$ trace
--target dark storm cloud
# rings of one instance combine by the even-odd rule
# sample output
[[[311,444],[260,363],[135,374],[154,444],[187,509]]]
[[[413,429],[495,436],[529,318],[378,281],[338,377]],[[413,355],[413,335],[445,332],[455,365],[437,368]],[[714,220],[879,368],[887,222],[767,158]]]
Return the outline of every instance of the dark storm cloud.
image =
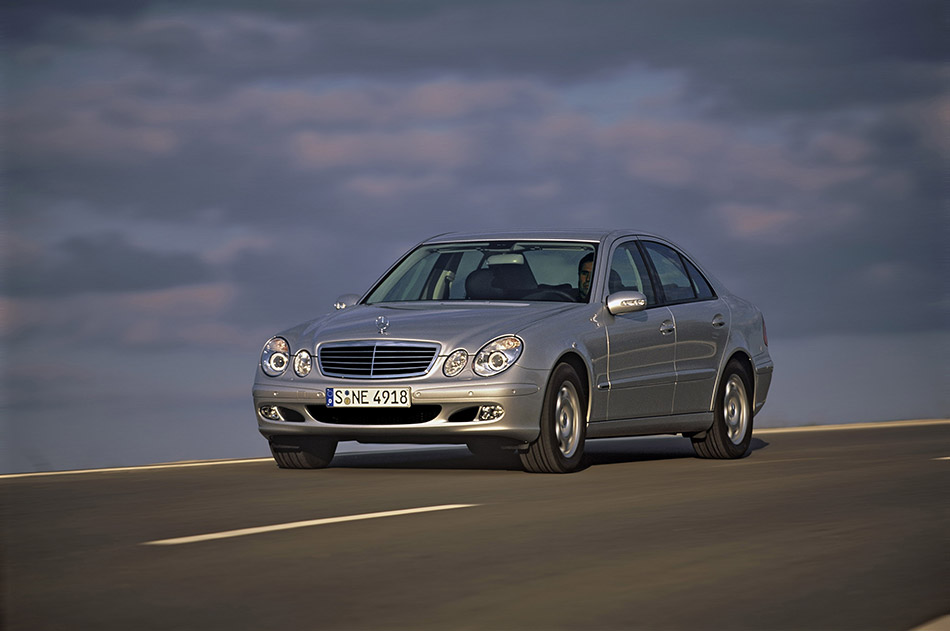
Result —
[[[78,11],[68,3],[13,10],[13,32],[21,22],[30,25],[14,41],[14,54],[45,49],[39,60],[61,45],[77,51],[119,52],[136,57],[151,70],[201,78],[221,87],[227,83],[321,75],[393,77],[456,74],[471,76],[527,76],[554,82],[573,81],[624,69],[632,64],[684,72],[698,97],[718,111],[734,116],[749,113],[819,111],[939,94],[944,83],[938,65],[947,52],[940,2],[921,0],[903,3],[881,0],[829,3],[792,1],[699,3],[683,0],[637,3],[522,0],[518,2],[424,2],[301,3],[194,3],[121,6],[91,3],[89,11]]]
[[[151,251],[129,244],[121,234],[101,234],[89,236],[69,238],[54,248],[41,254],[8,261],[5,294],[13,296],[66,296],[88,292],[104,292],[108,293],[162,289],[205,282],[213,277],[211,268],[194,254]]]

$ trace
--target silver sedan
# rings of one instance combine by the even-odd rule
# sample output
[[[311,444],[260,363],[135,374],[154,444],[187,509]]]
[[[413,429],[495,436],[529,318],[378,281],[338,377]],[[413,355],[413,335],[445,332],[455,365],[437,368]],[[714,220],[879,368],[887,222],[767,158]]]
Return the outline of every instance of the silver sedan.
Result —
[[[664,238],[634,231],[447,234],[430,239],[409,251],[363,295],[343,295],[331,313],[278,334],[265,343],[252,391],[259,428],[280,468],[319,468],[329,465],[339,441],[466,444],[474,453],[517,453],[524,468],[532,472],[572,472],[581,465],[587,439],[679,433],[690,438],[698,456],[706,458],[739,458],[749,451],[754,416],[765,403],[773,371],[763,316],[752,304],[732,294],[691,256]]]

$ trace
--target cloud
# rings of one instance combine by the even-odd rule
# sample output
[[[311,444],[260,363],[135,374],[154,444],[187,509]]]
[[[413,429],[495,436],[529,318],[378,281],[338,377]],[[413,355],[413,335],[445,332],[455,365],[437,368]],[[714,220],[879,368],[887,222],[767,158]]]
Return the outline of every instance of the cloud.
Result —
[[[375,132],[336,134],[307,131],[297,133],[289,139],[291,151],[299,167],[319,170],[337,167],[404,165],[433,169],[456,168],[466,165],[473,158],[471,137],[460,131],[438,131],[421,129],[402,132]]]
[[[173,153],[181,144],[180,136],[171,129],[138,124],[114,124],[103,120],[93,111],[72,112],[55,123],[35,130],[20,144],[27,154],[31,154],[42,160],[42,156],[52,154],[78,161],[96,160],[109,163],[113,163],[131,160],[145,162],[156,156],[163,156]]]
[[[732,232],[746,239],[767,239],[784,236],[789,228],[797,228],[801,220],[801,215],[792,210],[774,209],[764,208],[739,204],[725,204],[716,209],[727,223]]]
[[[177,348],[212,348],[224,346],[247,349],[262,343],[273,331],[263,322],[257,327],[240,326],[227,320],[229,311],[235,308],[240,291],[233,283],[217,282],[176,288],[76,295],[36,296],[0,299],[0,311],[3,315],[5,340],[12,348],[29,348],[31,339],[43,346],[59,346],[64,348],[105,347],[115,350],[125,348],[134,353],[143,350],[173,350]]]
[[[537,77],[552,83],[569,82],[599,74],[621,72],[634,63],[661,70],[683,70],[691,93],[724,116],[839,110],[942,93],[944,81],[940,68],[944,52],[940,2],[926,0],[904,8],[886,0],[871,0],[827,6],[782,0],[762,4],[731,0],[710,4],[680,0],[637,3],[520,0],[506,3],[458,2],[416,2],[396,8],[385,2],[322,4],[316,9],[292,2],[232,4],[190,3],[188,11],[139,5],[122,11],[94,10],[84,14],[60,5],[14,11],[14,24],[27,22],[31,26],[13,40],[13,54],[22,60],[43,47],[54,57],[78,48],[102,54],[120,51],[140,65],[181,75],[228,82],[301,78],[315,75],[401,78],[441,75]]]
[[[191,253],[151,251],[131,245],[124,236],[115,233],[72,237],[65,240],[51,252],[34,250],[32,256],[11,260],[7,271],[5,293],[15,296],[45,296],[78,294],[90,292],[118,292],[160,289],[204,282],[211,278],[213,271],[199,257]]]
[[[431,174],[419,177],[410,177],[394,175],[380,176],[373,176],[369,175],[353,177],[344,184],[346,188],[363,196],[384,199],[390,199],[409,194],[414,194],[435,189],[450,189],[455,182],[449,177]]]

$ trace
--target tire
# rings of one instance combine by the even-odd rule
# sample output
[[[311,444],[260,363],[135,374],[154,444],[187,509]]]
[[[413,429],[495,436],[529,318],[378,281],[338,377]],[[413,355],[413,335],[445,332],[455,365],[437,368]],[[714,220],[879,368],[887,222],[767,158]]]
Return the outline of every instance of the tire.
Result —
[[[526,471],[534,473],[567,473],[579,469],[583,459],[587,425],[587,395],[574,368],[567,364],[560,364],[555,367],[549,380],[540,419],[540,433],[538,439],[529,445],[525,451],[519,453],[522,465]]]
[[[337,445],[335,440],[306,436],[282,436],[270,438],[269,442],[271,453],[278,466],[284,469],[318,469],[327,467],[334,456]]]
[[[740,362],[732,360],[727,365],[716,395],[713,424],[706,432],[691,438],[695,454],[701,458],[722,459],[734,459],[743,457],[750,448],[753,430],[752,384],[749,374]]]

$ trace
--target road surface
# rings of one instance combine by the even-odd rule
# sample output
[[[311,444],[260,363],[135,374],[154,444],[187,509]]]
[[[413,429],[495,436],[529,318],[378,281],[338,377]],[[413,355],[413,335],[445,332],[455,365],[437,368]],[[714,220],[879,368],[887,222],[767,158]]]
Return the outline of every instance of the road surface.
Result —
[[[486,629],[871,629],[909,630],[950,612],[950,422],[827,431],[756,432],[751,455],[735,462],[694,459],[688,440],[680,438],[622,439],[589,442],[590,467],[567,476],[526,474],[510,463],[483,461],[459,446],[404,452],[341,455],[324,471],[284,471],[269,461],[0,479],[3,511],[3,628],[10,630],[69,629]]]

